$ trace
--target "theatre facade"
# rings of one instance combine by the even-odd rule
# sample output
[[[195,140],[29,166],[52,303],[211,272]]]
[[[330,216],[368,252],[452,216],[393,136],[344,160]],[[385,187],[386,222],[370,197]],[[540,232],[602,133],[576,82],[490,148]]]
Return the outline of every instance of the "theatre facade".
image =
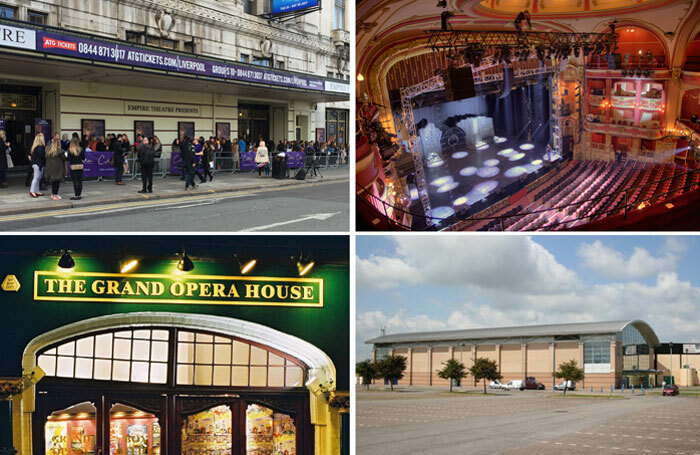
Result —
[[[4,350],[0,365],[0,452],[23,454],[117,454],[122,455],[199,454],[349,454],[349,242],[347,236],[310,237],[216,237],[173,242],[172,237],[84,237],[5,237],[0,243],[0,298],[6,310],[2,325]]]
[[[668,358],[658,365],[654,351],[661,343],[651,327],[645,321],[635,320],[631,321],[618,321],[461,330],[454,331],[390,334],[371,339],[366,342],[373,345],[373,358],[378,359],[390,354],[407,357],[407,369],[399,385],[432,386],[449,386],[449,381],[439,378],[437,373],[448,359],[457,359],[469,369],[476,358],[486,358],[496,362],[503,381],[523,380],[527,377],[534,377],[548,388],[561,381],[554,376],[560,364],[574,359],[584,371],[585,377],[578,387],[606,388],[636,385],[650,386],[661,384],[664,374],[669,375]],[[465,380],[467,386],[482,386],[468,376]]]
[[[16,165],[26,164],[26,155],[35,131],[88,134],[128,133],[132,143],[136,133],[157,135],[165,145],[180,135],[245,137],[249,140],[296,140],[346,142],[349,117],[349,34],[347,27],[345,2],[327,0],[291,2],[285,0],[225,1],[206,0],[195,3],[180,1],[40,1],[31,3],[13,0],[0,1],[0,127],[5,128],[13,145],[12,157]]]

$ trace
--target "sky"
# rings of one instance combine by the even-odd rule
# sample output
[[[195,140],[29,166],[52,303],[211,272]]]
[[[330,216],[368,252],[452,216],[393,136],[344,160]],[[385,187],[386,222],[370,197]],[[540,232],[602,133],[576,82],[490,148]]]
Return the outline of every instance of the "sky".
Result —
[[[356,345],[358,361],[371,357],[371,346],[364,341],[380,335],[381,326],[388,334],[412,332],[541,324],[641,319],[650,324],[662,342],[700,342],[700,237],[645,235],[641,236],[619,235],[592,236],[588,235],[411,235],[389,236],[357,236],[357,306]]]

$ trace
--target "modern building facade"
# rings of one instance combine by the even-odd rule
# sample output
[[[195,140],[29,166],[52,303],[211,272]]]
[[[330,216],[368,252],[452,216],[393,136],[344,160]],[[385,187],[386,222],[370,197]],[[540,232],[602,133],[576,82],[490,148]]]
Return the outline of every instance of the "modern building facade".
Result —
[[[0,241],[0,299],[8,312],[0,324],[6,343],[0,365],[0,452],[39,455],[62,453],[161,454],[248,454],[271,453],[335,455],[349,453],[349,237],[217,237],[182,239],[151,237],[7,237]],[[303,249],[303,269],[289,259]]]
[[[407,367],[404,378],[398,384],[417,386],[448,386],[448,381],[438,377],[437,372],[448,359],[457,359],[469,369],[476,358],[486,358],[496,362],[504,381],[516,380],[534,377],[548,388],[559,382],[554,375],[560,364],[574,359],[584,369],[585,377],[579,387],[607,388],[634,385],[655,385],[658,375],[664,372],[657,369],[655,361],[655,350],[661,343],[652,328],[643,320],[617,321],[460,330],[452,331],[409,333],[384,335],[366,341],[373,346],[373,358],[377,359],[389,354],[400,355],[407,358]],[[468,376],[465,380],[470,387],[480,385]]]
[[[245,136],[250,140],[312,140],[345,142],[349,118],[349,41],[347,3],[343,0],[323,0],[293,3],[283,0],[205,1],[118,1],[114,0],[72,1],[44,0],[30,3],[18,0],[4,0],[0,2],[0,114],[13,146],[13,159],[17,165],[25,164],[25,150],[32,142],[36,124],[48,125],[52,132],[128,133],[131,137],[141,131],[156,135],[167,145],[182,133],[199,136],[227,135],[232,138]],[[307,5],[292,14],[279,11],[300,8],[292,5]]]

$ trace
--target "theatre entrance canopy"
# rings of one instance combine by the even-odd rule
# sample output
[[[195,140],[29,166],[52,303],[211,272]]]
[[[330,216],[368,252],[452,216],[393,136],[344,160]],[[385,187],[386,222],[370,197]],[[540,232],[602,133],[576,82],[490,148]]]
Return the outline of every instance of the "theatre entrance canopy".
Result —
[[[0,297],[8,310],[1,327],[7,335],[0,370],[7,406],[0,407],[0,420],[13,426],[13,447],[23,454],[47,454],[70,450],[122,454],[195,453],[259,453],[273,447],[286,454],[347,454],[349,397],[349,282],[347,237],[213,237],[173,242],[172,238],[120,237],[61,238],[5,237],[2,241],[0,273],[3,286]]]

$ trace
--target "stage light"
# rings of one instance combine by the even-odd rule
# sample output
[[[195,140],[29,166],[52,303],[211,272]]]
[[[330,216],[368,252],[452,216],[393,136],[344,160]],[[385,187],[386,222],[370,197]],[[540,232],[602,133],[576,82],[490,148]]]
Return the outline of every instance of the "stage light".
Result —
[[[315,266],[315,262],[311,261],[306,263],[301,262],[297,262],[297,266],[299,275],[303,277],[305,275]]]
[[[450,207],[443,206],[432,209],[432,216],[436,218],[443,219],[453,215],[456,212]]]
[[[445,193],[453,190],[459,186],[460,185],[456,182],[450,182],[443,185],[438,188],[437,193]]]
[[[360,82],[364,81],[364,77],[361,73],[357,75],[357,80]]]
[[[579,58],[580,56],[580,48],[578,47],[574,47],[573,51],[576,58]]]
[[[177,270],[184,272],[188,272],[194,269],[194,265],[190,258],[189,258],[184,250],[183,250],[181,259],[178,261],[177,266]]]
[[[241,270],[241,274],[245,274],[252,270],[255,266],[257,262],[257,260],[255,259],[253,259],[249,261],[244,265],[243,266]]]
[[[130,261],[124,262],[120,269],[122,274],[124,274],[130,271],[136,267],[138,265],[139,261],[135,259]]]
[[[447,0],[438,0],[436,7],[440,7],[445,8],[447,7]]]
[[[73,259],[68,250],[64,250],[64,252],[60,258],[58,263],[58,267],[61,271],[68,272],[74,269],[75,263]]]
[[[457,198],[453,203],[454,206],[464,205],[467,204],[468,200],[468,198],[464,196]]]

